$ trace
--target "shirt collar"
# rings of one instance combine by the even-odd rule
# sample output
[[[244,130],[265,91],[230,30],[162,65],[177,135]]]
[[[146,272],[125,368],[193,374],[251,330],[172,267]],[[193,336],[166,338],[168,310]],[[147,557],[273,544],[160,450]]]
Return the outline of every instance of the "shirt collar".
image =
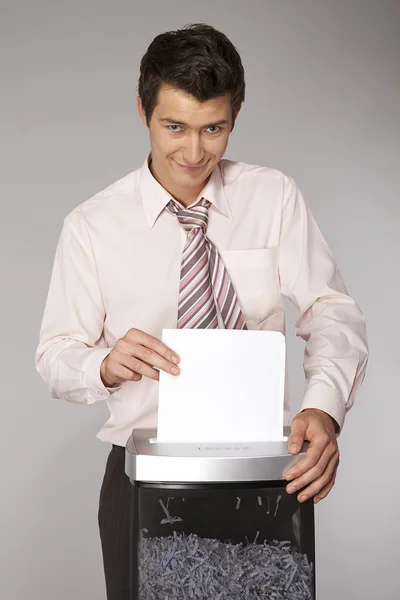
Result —
[[[145,216],[151,229],[158,217],[172,198],[168,191],[155,179],[149,168],[150,153],[147,157],[140,171],[139,182]],[[220,212],[228,218],[232,218],[225,192],[221,172],[219,163],[213,170],[207,183],[191,207],[203,197],[210,201],[213,206]]]

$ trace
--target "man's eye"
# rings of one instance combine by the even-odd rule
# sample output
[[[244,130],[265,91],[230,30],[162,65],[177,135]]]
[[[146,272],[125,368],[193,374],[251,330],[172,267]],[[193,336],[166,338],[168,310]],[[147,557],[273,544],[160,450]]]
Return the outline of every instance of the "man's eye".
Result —
[[[182,127],[177,125],[171,125],[167,126],[170,132],[171,131],[173,133],[182,131]],[[214,134],[218,133],[220,131],[220,127],[216,126],[209,126],[207,129],[209,133]]]

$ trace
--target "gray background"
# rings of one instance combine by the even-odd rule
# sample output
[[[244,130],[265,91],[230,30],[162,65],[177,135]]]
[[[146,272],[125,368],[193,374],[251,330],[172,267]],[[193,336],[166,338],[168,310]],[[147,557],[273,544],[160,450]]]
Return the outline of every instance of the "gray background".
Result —
[[[137,115],[135,101],[140,59],[155,34],[203,20],[226,32],[241,53],[246,73],[247,97],[225,157],[275,167],[295,177],[333,251],[350,292],[366,315],[371,351],[369,369],[363,388],[340,436],[341,463],[337,482],[329,496],[316,507],[317,590],[319,600],[394,599],[399,597],[398,447],[396,440],[399,417],[398,385],[399,203],[400,3],[395,1],[330,0],[212,1],[132,2],[120,0],[2,1],[0,7],[1,112],[0,117],[2,320],[1,482],[1,563],[0,594],[1,600],[84,600],[105,598],[97,518],[98,496],[109,447],[94,436],[108,416],[106,404],[74,405],[50,398],[34,367],[34,356],[56,245],[64,216],[78,204],[128,172],[140,167],[149,148],[148,136]],[[289,384],[293,413],[297,411],[304,386],[302,363],[304,343],[292,334],[297,311],[290,305],[288,311]]]

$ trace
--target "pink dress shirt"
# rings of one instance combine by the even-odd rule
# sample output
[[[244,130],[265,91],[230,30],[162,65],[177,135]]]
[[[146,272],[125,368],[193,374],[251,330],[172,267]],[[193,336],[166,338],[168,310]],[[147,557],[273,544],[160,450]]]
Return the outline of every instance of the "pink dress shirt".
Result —
[[[157,427],[158,382],[144,377],[138,382],[127,381],[114,388],[105,388],[100,377],[100,364],[117,342],[133,326],[161,339],[162,328],[176,328],[181,255],[186,235],[174,216],[164,209],[171,197],[150,173],[147,157],[142,167],[119,180],[75,208],[65,217],[56,252],[35,360],[36,368],[47,385],[52,397],[72,402],[90,404],[105,399],[111,415],[96,436],[101,440],[124,446],[134,427]],[[348,294],[332,254],[294,180],[275,169],[222,159],[196,201],[203,197],[210,201],[208,236],[218,249],[234,284],[249,329],[272,330],[285,333],[284,295],[294,303],[299,312],[294,333],[306,341],[304,360],[306,386],[300,408],[318,408],[330,414],[341,427],[364,378],[368,355],[365,321],[359,307]],[[284,400],[284,423],[289,425],[290,409],[287,391]]]

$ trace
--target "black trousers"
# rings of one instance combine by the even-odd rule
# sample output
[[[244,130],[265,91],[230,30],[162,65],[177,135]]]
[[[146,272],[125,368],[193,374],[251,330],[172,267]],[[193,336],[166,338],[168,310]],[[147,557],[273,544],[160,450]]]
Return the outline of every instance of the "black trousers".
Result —
[[[125,473],[125,447],[113,445],[107,460],[106,467],[100,494],[98,516],[99,528],[102,550],[107,596],[107,600],[130,600],[130,489],[131,485],[129,479]]]

